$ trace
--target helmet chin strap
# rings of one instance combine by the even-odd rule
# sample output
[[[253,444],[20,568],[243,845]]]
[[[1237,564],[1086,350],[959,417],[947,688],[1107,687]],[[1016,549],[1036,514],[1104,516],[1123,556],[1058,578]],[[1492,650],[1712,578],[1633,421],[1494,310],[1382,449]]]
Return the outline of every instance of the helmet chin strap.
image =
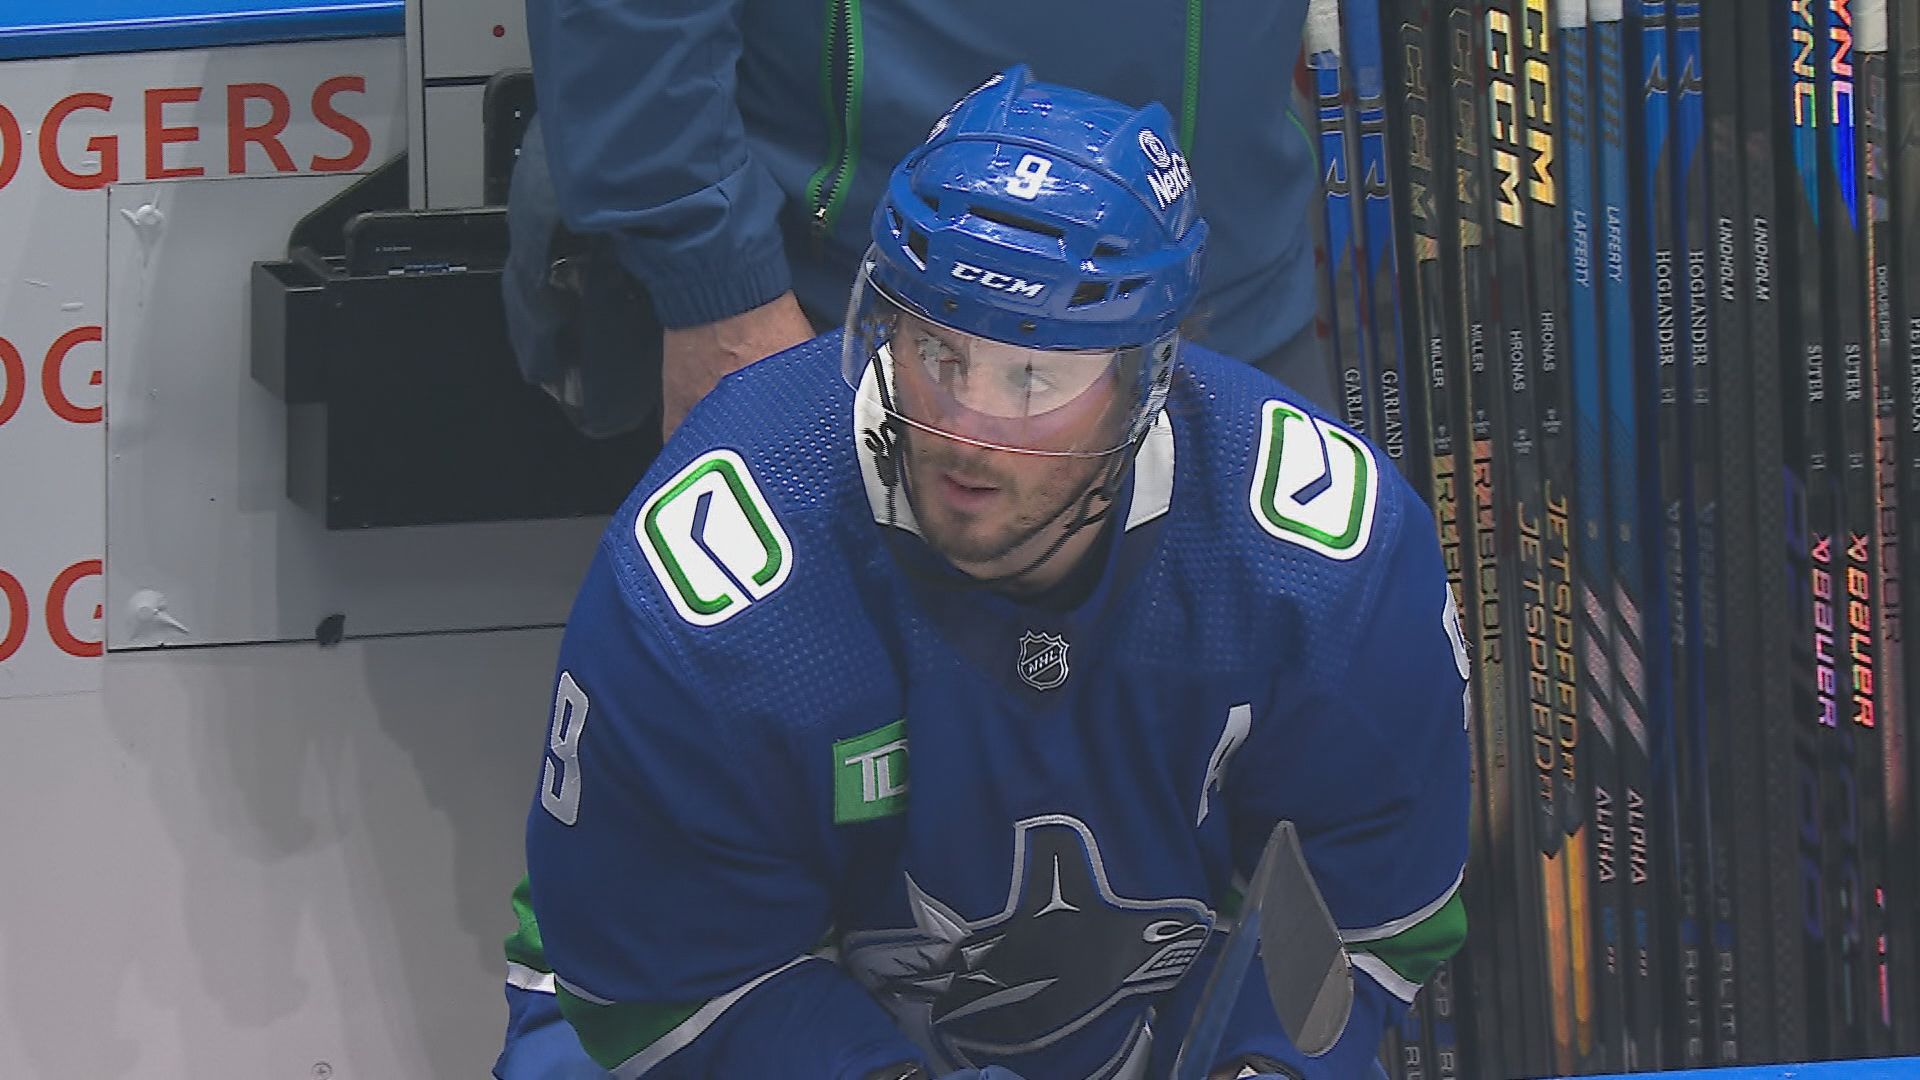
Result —
[[[1111,513],[1129,469],[1163,407],[1172,372],[1171,365],[1161,369],[1148,396],[1149,405],[1133,422],[1133,430],[1128,441],[1111,453],[1101,476],[1069,505],[1074,516],[1048,548],[1018,572],[992,580],[997,583],[1017,581],[1031,574],[1056,554],[1067,541],[1081,530],[1104,521]]]
[[[1011,574],[989,579],[981,579],[983,583],[1014,585],[1031,575],[1057,554],[1067,541],[1082,530],[1105,521],[1110,515],[1127,472],[1141,443],[1136,438],[1111,453],[1101,475],[1054,517],[1055,522],[1071,510],[1072,517],[1045,550],[1021,569]]]
[[[1133,437],[1106,455],[1107,462],[1097,479],[1052,517],[1050,524],[1072,515],[1046,549],[1017,571],[991,577],[978,577],[962,572],[959,582],[947,575],[938,580],[949,587],[994,589],[1014,593],[1035,591],[1019,584],[1055,556],[1072,536],[1105,520],[1110,514],[1128,471],[1153,424],[1150,416],[1136,421]],[[875,449],[887,494],[889,520],[897,520],[897,500],[900,489],[910,484],[900,423],[884,371],[876,370],[874,384],[882,405],[882,418],[877,429],[868,429],[864,437]]]
[[[1108,519],[1130,467],[1143,440],[1135,439],[1111,452],[1103,472],[1056,514],[1048,524],[1066,519],[1065,524],[1042,552],[1016,571],[984,578],[966,573],[919,576],[950,588],[984,588],[1017,595],[1038,591],[1023,582],[1054,557],[1071,537]],[[883,442],[893,459],[892,470],[895,483],[888,484],[888,514],[891,519],[896,513],[894,500],[898,489],[910,483],[894,418],[889,416],[878,431],[869,429],[868,440]],[[921,541],[940,554],[950,568],[953,563],[930,540]],[[912,571],[912,561],[904,563]]]

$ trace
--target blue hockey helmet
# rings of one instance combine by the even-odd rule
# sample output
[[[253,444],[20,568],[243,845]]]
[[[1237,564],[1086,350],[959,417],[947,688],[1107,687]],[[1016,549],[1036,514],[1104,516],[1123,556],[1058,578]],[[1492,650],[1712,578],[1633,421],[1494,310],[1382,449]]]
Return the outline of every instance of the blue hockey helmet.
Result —
[[[996,76],[958,102],[893,172],[872,219],[872,238],[849,304],[842,371],[851,386],[877,395],[890,418],[931,433],[997,449],[1087,457],[1111,454],[1138,440],[1164,403],[1178,341],[1177,326],[1196,300],[1207,230],[1195,208],[1193,181],[1162,104],[1134,108],[1085,91],[1034,81],[1024,64]],[[1062,424],[1075,413],[1099,422]]]

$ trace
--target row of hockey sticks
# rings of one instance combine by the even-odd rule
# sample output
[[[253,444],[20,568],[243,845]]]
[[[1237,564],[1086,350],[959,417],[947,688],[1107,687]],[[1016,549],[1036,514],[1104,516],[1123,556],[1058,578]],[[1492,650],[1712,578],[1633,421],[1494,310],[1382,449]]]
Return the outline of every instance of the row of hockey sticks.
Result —
[[[1476,801],[1468,905],[1479,933],[1450,970],[1471,993],[1427,999],[1386,1051],[1400,1068],[1491,1075],[1871,1053],[1914,1044],[1898,1008],[1913,980],[1912,837],[1901,673],[1915,662],[1902,637],[1900,499],[1912,499],[1914,364],[1920,321],[1898,271],[1912,246],[1915,179],[1891,163],[1890,142],[1912,139],[1917,48],[1890,51],[1880,4],[1775,0],[1756,19],[1730,1],[1619,3],[1348,1],[1340,28],[1311,42],[1327,193],[1328,294],[1353,425],[1367,429],[1429,498],[1476,652]],[[1891,20],[1902,41],[1920,31],[1905,8]]]

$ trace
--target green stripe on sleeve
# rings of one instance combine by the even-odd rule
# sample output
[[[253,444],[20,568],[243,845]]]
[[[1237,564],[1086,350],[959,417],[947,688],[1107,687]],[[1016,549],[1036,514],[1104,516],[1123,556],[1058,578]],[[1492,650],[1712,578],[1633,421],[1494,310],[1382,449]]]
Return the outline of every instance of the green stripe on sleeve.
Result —
[[[551,973],[552,969],[546,960],[540,932],[531,906],[529,877],[523,875],[513,891],[511,901],[518,925],[516,931],[505,939],[505,953],[507,960],[542,973]]]
[[[556,988],[561,1013],[574,1029],[584,1049],[601,1067],[612,1070],[658,1043],[661,1038],[689,1020],[707,1001],[683,1005],[599,1004],[571,992],[563,985]],[[529,877],[523,876],[512,892],[512,904],[518,927],[504,942],[507,961],[547,975],[553,970],[545,955],[541,934],[531,905]]]
[[[1371,954],[1404,980],[1415,985],[1423,984],[1435,968],[1454,954],[1464,941],[1467,925],[1464,903],[1457,887],[1450,898],[1434,912],[1418,922],[1387,937],[1348,944],[1350,952]]]
[[[558,990],[558,1000],[561,1012],[574,1028],[583,1048],[602,1067],[611,1071],[655,1045],[659,1040],[692,1017],[706,1002],[686,1004],[595,1004],[576,995],[563,985]]]
[[[504,942],[511,985],[529,988],[516,980],[526,975],[513,969],[517,966],[542,975],[540,990],[556,992],[560,1012],[569,1023],[589,1057],[619,1080],[640,1076],[698,1036],[745,994],[781,973],[818,956],[812,953],[797,957],[716,998],[686,1003],[618,1003],[599,999],[588,989],[576,988],[553,976],[531,905],[529,879],[523,876],[511,894],[518,927]]]

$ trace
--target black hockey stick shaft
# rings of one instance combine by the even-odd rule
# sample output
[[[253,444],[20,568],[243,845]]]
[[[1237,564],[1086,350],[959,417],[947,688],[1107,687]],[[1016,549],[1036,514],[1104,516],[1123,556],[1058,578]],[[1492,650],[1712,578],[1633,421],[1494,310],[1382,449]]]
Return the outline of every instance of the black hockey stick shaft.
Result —
[[[1494,357],[1499,383],[1490,406],[1495,427],[1494,488],[1501,518],[1503,619],[1518,631],[1507,690],[1514,779],[1516,849],[1513,870],[1519,885],[1522,958],[1529,994],[1547,1002],[1548,1011],[1527,1028],[1528,1071],[1552,1070],[1561,1015],[1570,1013],[1565,934],[1556,934],[1555,915],[1564,916],[1564,896],[1553,871],[1561,840],[1554,805],[1558,751],[1552,702],[1540,446],[1535,404],[1539,362],[1531,315],[1539,293],[1529,267],[1528,228],[1531,208],[1524,104],[1520,85],[1522,17],[1519,0],[1491,0],[1483,8],[1484,121],[1489,137],[1488,223],[1495,275],[1489,290],[1494,316]]]
[[[1773,615],[1759,620],[1757,671],[1761,703],[1756,746],[1762,763],[1764,828],[1741,830],[1757,857],[1743,864],[1743,880],[1762,878],[1767,905],[1762,933],[1769,997],[1762,1011],[1768,1022],[1749,1033],[1747,1053],[1755,1060],[1801,1060],[1807,1053],[1806,957],[1802,929],[1805,895],[1800,859],[1801,793],[1796,745],[1801,716],[1801,674],[1810,666],[1804,454],[1800,450],[1799,389],[1788,390],[1800,357],[1788,307],[1798,299],[1785,268],[1792,264],[1793,220],[1782,209],[1794,188],[1784,181],[1780,163],[1788,152],[1784,121],[1790,108],[1790,86],[1780,74],[1785,46],[1785,6],[1773,3],[1757,14],[1743,7],[1736,26],[1743,191],[1747,220],[1744,264],[1751,326],[1749,387],[1754,433],[1746,447],[1756,478],[1754,513],[1759,550],[1754,586],[1758,608]]]
[[[1475,699],[1480,788],[1487,842],[1489,890],[1501,903],[1493,913],[1493,985],[1484,986],[1476,975],[1473,990],[1476,1000],[1493,1005],[1475,1027],[1488,1036],[1476,1042],[1479,1066],[1498,1075],[1522,1070],[1529,1034],[1538,1030],[1525,989],[1530,940],[1524,942],[1518,925],[1528,905],[1514,862],[1519,844],[1515,823],[1514,770],[1511,766],[1502,609],[1503,561],[1495,487],[1494,408],[1499,385],[1492,338],[1498,334],[1489,293],[1486,193],[1489,182],[1484,148],[1483,91],[1486,82],[1479,11],[1474,3],[1457,0],[1448,9],[1443,35],[1449,82],[1455,227],[1450,238],[1458,273],[1457,316],[1466,364],[1465,377],[1457,385],[1463,396],[1463,424],[1458,433],[1465,479],[1471,493],[1472,544],[1469,553],[1468,627],[1475,649]]]
[[[1887,380],[1894,419],[1895,496],[1906,526],[1899,537],[1900,611],[1904,614],[1900,655],[1889,662],[1901,665],[1907,708],[1900,711],[1902,748],[1889,747],[1889,860],[1908,884],[1894,906],[1893,944],[1896,969],[1904,973],[1894,984],[1896,1041],[1905,1053],[1920,1045],[1920,978],[1913,967],[1920,959],[1920,913],[1914,910],[1920,878],[1913,869],[1920,860],[1920,829],[1916,829],[1912,785],[1920,769],[1920,748],[1910,734],[1914,701],[1920,697],[1920,634],[1913,631],[1912,620],[1920,608],[1920,528],[1913,525],[1915,509],[1920,507],[1920,0],[1896,0],[1890,6],[1890,198],[1888,240],[1892,262],[1892,369]]]
[[[1707,156],[1700,186],[1689,185],[1689,198],[1702,197],[1709,230],[1710,335],[1704,368],[1695,357],[1694,428],[1711,451],[1708,462],[1696,461],[1696,470],[1709,470],[1718,510],[1703,537],[1701,563],[1704,714],[1710,778],[1710,882],[1714,1059],[1723,1065],[1756,1059],[1743,1052],[1743,1038],[1765,1023],[1765,877],[1755,849],[1742,838],[1764,815],[1757,681],[1747,673],[1760,657],[1755,573],[1761,550],[1754,509],[1756,470],[1750,456],[1753,432],[1751,378],[1751,272],[1742,160],[1737,71],[1740,60],[1738,0],[1702,0],[1700,33]]]
[[[1443,181],[1452,176],[1450,129],[1442,103],[1448,83],[1444,52],[1437,48],[1434,0],[1389,0],[1384,29],[1392,44],[1385,50],[1387,83],[1397,91],[1398,107],[1388,109],[1391,144],[1404,150],[1391,158],[1406,332],[1404,336],[1414,368],[1406,384],[1409,417],[1420,418],[1416,429],[1426,446],[1408,456],[1427,469],[1423,487],[1434,516],[1451,593],[1462,610],[1462,626],[1473,625],[1466,615],[1468,553],[1462,538],[1472,533],[1471,502],[1462,498],[1456,431],[1464,421],[1465,364],[1457,323],[1448,317],[1449,282],[1456,278],[1457,259],[1441,240],[1453,226],[1451,191]],[[1491,934],[1476,934],[1459,957],[1444,964],[1428,982],[1424,1017],[1431,1038],[1430,1074],[1441,1078],[1461,1075],[1465,1062],[1453,986],[1453,966],[1481,970],[1482,985],[1492,980]],[[1470,910],[1486,913],[1490,895],[1484,888],[1488,855],[1483,802],[1473,799],[1468,866],[1461,888]],[[1475,791],[1484,778],[1475,757]],[[1493,1009],[1481,1009],[1491,1025]]]
[[[1896,397],[1900,380],[1895,346],[1890,221],[1890,98],[1888,52],[1890,42],[1887,0],[1856,0],[1854,43],[1858,56],[1856,89],[1861,108],[1862,223],[1866,248],[1870,398],[1873,406],[1873,491],[1874,597],[1878,606],[1874,697],[1878,731],[1863,736],[1878,741],[1879,783],[1874,797],[1879,833],[1872,838],[1883,877],[1870,884],[1866,899],[1869,919],[1868,950],[1872,974],[1869,1007],[1869,1050],[1884,1055],[1898,1047],[1900,1034],[1893,1002],[1910,1000],[1911,944],[1901,939],[1902,905],[1911,905],[1913,867],[1898,851],[1896,835],[1905,837],[1906,728],[1904,675],[1900,656],[1903,634]]]
[[[1698,0],[1673,0],[1669,12],[1668,47],[1672,237],[1673,372],[1662,383],[1662,457],[1668,621],[1672,628],[1671,731],[1675,802],[1669,821],[1669,855],[1684,912],[1674,951],[1685,1023],[1676,1030],[1676,1063],[1692,1067],[1712,1063],[1714,937],[1712,928],[1711,829],[1709,774],[1705,742],[1709,632],[1704,605],[1717,602],[1717,594],[1704,578],[1701,565],[1715,555],[1713,529],[1718,510],[1713,444],[1718,424],[1711,397],[1711,319],[1708,305],[1703,88]],[[1718,622],[1711,628],[1717,650]]]
[[[1852,0],[1827,0],[1827,27],[1818,77],[1824,117],[1820,140],[1828,410],[1833,419],[1840,512],[1833,546],[1837,715],[1827,741],[1827,772],[1837,794],[1833,803],[1837,872],[1830,884],[1842,982],[1838,990],[1845,1022],[1844,1053],[1871,1053],[1877,977],[1870,953],[1871,892],[1885,880],[1878,859],[1880,773],[1873,687],[1878,617],[1875,590],[1873,406],[1867,337],[1868,301],[1862,210],[1856,51]]]
[[[1827,27],[1825,7],[1814,0],[1784,0],[1788,15],[1781,61],[1789,90],[1787,202],[1794,222],[1793,239],[1800,397],[1798,451],[1805,463],[1804,531],[1807,554],[1807,657],[1795,743],[1802,873],[1806,876],[1803,920],[1809,1006],[1809,1052],[1824,1057],[1841,1053],[1846,1045],[1846,1005],[1839,930],[1843,917],[1835,897],[1842,874],[1838,835],[1845,826],[1839,811],[1847,797],[1830,759],[1832,732],[1838,728],[1843,653],[1838,646],[1836,612],[1845,610],[1836,587],[1835,541],[1840,529],[1825,326],[1820,147],[1827,106],[1819,76]]]

